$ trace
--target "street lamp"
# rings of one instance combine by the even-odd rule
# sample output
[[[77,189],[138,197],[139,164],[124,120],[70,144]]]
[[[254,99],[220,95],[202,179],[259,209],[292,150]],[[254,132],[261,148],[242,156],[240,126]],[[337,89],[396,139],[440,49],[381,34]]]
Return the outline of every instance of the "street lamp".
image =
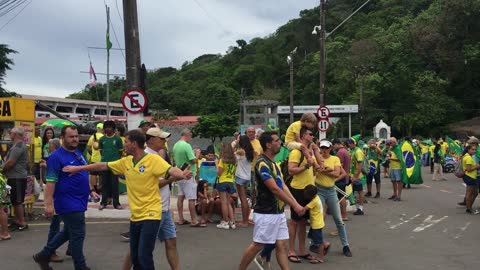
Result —
[[[295,47],[295,49],[291,51],[287,57],[287,63],[289,64],[290,70],[290,124],[292,124],[294,119],[293,102],[293,85],[294,87],[293,79],[293,59],[294,53],[295,55],[297,51],[297,47]]]

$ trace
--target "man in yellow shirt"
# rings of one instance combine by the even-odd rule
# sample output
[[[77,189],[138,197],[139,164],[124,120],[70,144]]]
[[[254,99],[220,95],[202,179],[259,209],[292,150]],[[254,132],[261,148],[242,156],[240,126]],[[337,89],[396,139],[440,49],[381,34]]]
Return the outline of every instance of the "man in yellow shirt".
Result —
[[[34,169],[33,167],[35,177],[42,188],[43,186],[43,182],[41,178],[40,171],[41,171],[40,164],[42,160],[42,137],[40,137],[40,129],[39,127],[35,127],[35,131],[33,140],[34,150]]]
[[[390,179],[392,183],[393,191],[393,195],[388,199],[395,201],[401,201],[401,196],[403,185],[401,178],[402,180],[402,167],[400,159],[395,153],[395,148],[399,147],[397,141],[396,137],[391,137],[390,140],[390,155],[389,159],[390,163]]]
[[[192,178],[192,173],[188,167],[183,171],[170,165],[162,158],[155,154],[149,154],[144,151],[144,147],[146,138],[142,131],[138,130],[132,130],[126,133],[126,139],[124,147],[129,156],[123,158],[113,162],[102,162],[81,166],[68,166],[64,168],[64,172],[69,172],[73,174],[81,170],[94,171],[104,171],[110,169],[116,174],[121,174],[125,175],[128,192],[127,195],[131,211],[130,226],[130,247],[131,257],[134,269],[154,269],[153,252],[162,214],[162,207],[159,186],[160,177],[167,179],[171,177],[177,180]]]
[[[99,141],[102,136],[103,138],[103,123],[98,123],[96,126],[96,133],[92,134],[89,139],[87,145],[87,150],[90,154],[90,158],[89,163],[95,163],[101,161],[101,154],[99,148]],[[94,189],[98,193],[101,189],[100,173],[96,171],[89,172],[89,179],[90,189]]]
[[[365,158],[366,158],[364,153],[357,145],[357,140],[352,137],[347,142],[348,146],[351,151],[351,162],[350,177],[352,182],[352,186],[353,192],[357,191],[359,195],[359,199],[356,204],[357,210],[352,214],[357,215],[364,215],[364,211],[363,207],[364,203],[364,195],[362,179],[364,176],[362,173],[362,165]]]
[[[302,151],[298,149],[294,149],[289,153],[288,169],[288,173],[293,176],[289,189],[296,201],[303,207],[311,200],[304,199],[304,190],[306,186],[314,184],[314,178],[313,169],[307,161]],[[306,235],[306,227],[308,216],[306,215],[300,216],[295,212],[291,210],[291,218],[288,224],[289,234],[289,249],[288,256],[289,260],[295,263],[300,261],[299,257],[309,259],[311,256],[305,251]],[[305,127],[300,128],[300,142],[310,148],[313,140],[313,133]],[[296,235],[298,235],[299,250],[299,254],[297,257],[295,250],[295,243]]]

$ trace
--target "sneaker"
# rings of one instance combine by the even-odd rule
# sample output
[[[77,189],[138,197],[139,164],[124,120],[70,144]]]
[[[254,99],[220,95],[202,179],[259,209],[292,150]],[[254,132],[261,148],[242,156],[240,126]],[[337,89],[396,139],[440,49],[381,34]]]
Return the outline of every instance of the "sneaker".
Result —
[[[396,202],[401,201],[401,198],[399,197],[397,197],[392,200],[394,201],[398,201]]]
[[[26,225],[21,226],[23,225],[17,225],[17,228],[15,228],[19,231],[23,231],[28,229],[29,228],[28,224],[24,224]]]
[[[351,257],[353,256],[351,251],[348,245],[346,246],[344,246],[343,249],[343,254],[347,257]]]
[[[53,270],[53,268],[49,266],[49,259],[51,258],[40,256],[42,255],[38,254],[39,253],[33,255],[33,260],[39,265],[41,270]]]
[[[236,229],[236,224],[233,222],[229,222],[229,225],[230,229]]]
[[[108,206],[101,204],[98,209],[99,210],[101,211],[102,210],[106,208]]]
[[[130,236],[129,232],[124,232],[126,233],[122,233],[120,234],[122,238],[126,240],[130,240]]]
[[[466,206],[466,202],[464,201],[456,203],[461,206]]]
[[[221,221],[221,223],[217,225],[217,228],[224,229],[228,229],[226,230],[230,229],[230,227],[228,223],[229,222],[223,221]]]
[[[16,223],[14,222],[9,225],[8,226],[8,230],[11,231],[16,231],[19,225]]]
[[[391,200],[394,200],[396,197],[397,196],[393,195],[387,199]]]
[[[365,197],[372,197],[372,193],[371,192],[367,192],[365,195]]]
[[[255,264],[257,265],[259,269],[263,270],[267,269],[266,266],[267,268],[267,263],[265,259],[264,259],[259,255],[257,255],[254,260]]]
[[[375,198],[380,198],[380,194],[378,191],[374,197]]]
[[[466,209],[466,213],[473,215],[478,215],[480,213],[479,210],[473,209]]]
[[[362,210],[358,209],[357,208],[356,212],[353,213],[353,215],[364,215],[364,212]]]

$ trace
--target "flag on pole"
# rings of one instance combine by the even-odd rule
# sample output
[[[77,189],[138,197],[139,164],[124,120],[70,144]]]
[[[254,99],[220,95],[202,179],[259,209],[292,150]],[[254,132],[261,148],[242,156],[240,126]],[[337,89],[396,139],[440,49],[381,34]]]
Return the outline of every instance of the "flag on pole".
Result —
[[[451,138],[447,136],[448,147],[450,154],[456,155],[455,156],[455,157],[459,157],[462,155],[463,149],[462,151],[462,146],[456,142]]]
[[[112,47],[112,44],[110,40],[109,28],[110,22],[109,8],[110,7],[106,6],[107,18],[107,22],[106,39],[106,43],[107,53],[109,56],[109,51]]]
[[[90,86],[95,87],[96,85],[97,78],[91,62],[90,63],[89,73],[90,75]]]

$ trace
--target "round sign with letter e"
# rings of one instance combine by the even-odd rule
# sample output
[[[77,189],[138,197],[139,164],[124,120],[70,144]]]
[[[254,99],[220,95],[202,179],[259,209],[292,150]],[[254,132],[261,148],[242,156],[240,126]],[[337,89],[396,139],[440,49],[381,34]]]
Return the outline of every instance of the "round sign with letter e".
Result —
[[[318,117],[321,119],[327,119],[330,115],[330,111],[328,107],[326,106],[322,106],[318,108],[317,113]]]
[[[322,132],[326,132],[330,127],[330,121],[329,123],[328,119],[320,119],[318,122],[317,126],[319,131]]]
[[[147,102],[147,98],[145,94],[142,90],[134,88],[133,88],[128,90],[128,91],[124,93],[121,99],[121,102],[125,110],[130,113],[135,114],[142,112],[146,108]]]

